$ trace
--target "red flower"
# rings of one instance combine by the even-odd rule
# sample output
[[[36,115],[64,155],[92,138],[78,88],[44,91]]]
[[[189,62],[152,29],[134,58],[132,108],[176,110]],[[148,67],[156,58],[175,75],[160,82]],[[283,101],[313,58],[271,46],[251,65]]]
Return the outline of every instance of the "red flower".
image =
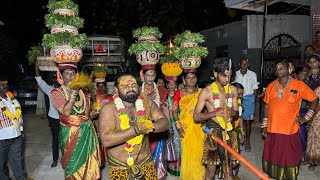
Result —
[[[136,114],[138,116],[142,116],[146,114],[147,113],[143,110],[139,110],[141,111],[137,111]]]
[[[126,142],[125,147],[129,149],[130,147],[131,149],[131,144],[127,143]]]

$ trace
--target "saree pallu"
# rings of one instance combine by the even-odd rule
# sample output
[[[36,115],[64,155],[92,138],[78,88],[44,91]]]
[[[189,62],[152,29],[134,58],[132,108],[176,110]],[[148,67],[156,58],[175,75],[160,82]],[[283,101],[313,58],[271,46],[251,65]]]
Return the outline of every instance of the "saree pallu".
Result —
[[[61,120],[60,124],[59,141],[60,139],[59,146],[62,152],[62,156],[61,161],[62,166],[65,171],[65,179],[76,180],[96,180],[100,178],[100,170],[101,156],[99,147],[99,143],[93,123],[88,119],[81,115],[75,116],[74,115],[66,116],[60,115]]]
[[[181,158],[181,147],[179,133],[176,127],[172,113],[172,102],[173,98],[172,96],[168,96],[167,102],[169,107],[170,116],[170,120],[172,135],[172,141],[174,152],[175,158],[176,156],[176,161],[166,162],[168,163],[168,167],[167,169],[169,173],[175,176],[180,176]]]
[[[180,122],[185,133],[183,138],[181,138],[181,145],[182,151],[181,155],[181,159],[180,180],[200,180],[204,178],[205,172],[205,168],[202,163],[202,159],[204,146],[204,139],[205,135],[201,128],[201,124],[195,123],[193,119],[193,112],[195,107],[198,100],[198,96],[200,92],[200,88],[197,93],[184,96],[180,99],[179,103],[180,113]]]
[[[264,143],[264,147],[262,161],[263,171],[273,178],[278,179],[289,179],[293,180],[297,179],[299,172],[299,168],[302,158],[300,134],[299,132],[291,135],[286,135],[274,133],[269,133],[268,131],[267,137]]]
[[[311,122],[309,122],[308,130],[307,143],[306,158],[308,163],[314,165],[320,165],[320,112],[318,112]]]

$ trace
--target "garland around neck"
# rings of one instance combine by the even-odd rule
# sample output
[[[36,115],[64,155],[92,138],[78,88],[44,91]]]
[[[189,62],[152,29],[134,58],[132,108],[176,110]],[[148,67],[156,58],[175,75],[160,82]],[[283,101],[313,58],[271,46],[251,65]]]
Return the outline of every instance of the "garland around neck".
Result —
[[[215,109],[222,108],[220,102],[220,92],[218,86],[214,81],[212,84],[213,100],[213,104]],[[233,128],[231,122],[227,122],[227,125],[224,119],[220,116],[216,116],[217,121],[220,127],[223,129],[227,128],[227,131],[231,131]],[[226,92],[229,92],[229,85],[224,86],[224,88],[227,97],[226,101],[228,107],[232,107],[232,99],[229,95],[231,94]],[[229,140],[229,137],[227,133],[226,137],[222,137],[225,139],[223,140]]]
[[[7,100],[1,97],[0,105],[0,109],[4,112],[4,114],[10,118],[13,123],[17,122],[17,120],[21,117],[22,113],[19,102],[16,100],[11,92],[6,92]],[[14,128],[17,129],[18,127],[18,125],[15,125]],[[11,107],[8,107],[9,106]]]
[[[155,99],[153,101],[158,105],[156,106],[160,107],[160,97],[159,92],[157,86],[155,82],[153,82],[154,92],[156,95]],[[145,93],[145,84],[143,81],[142,88],[142,92]],[[146,95],[148,98],[147,94]]]
[[[120,97],[116,94],[114,95],[113,96],[114,102],[119,114],[120,124],[120,126],[121,130],[125,130],[130,128],[130,120],[129,115]],[[141,134],[135,137],[128,140],[125,145],[125,149],[127,152],[129,157],[127,159],[127,164],[131,167],[134,163],[133,159],[134,158],[130,157],[130,153],[133,152],[135,144],[136,145],[141,144],[143,139],[143,135]],[[139,96],[137,100],[135,102],[136,111],[136,115],[137,121],[141,120],[145,120],[147,119],[146,115],[146,111],[145,111],[142,98]]]

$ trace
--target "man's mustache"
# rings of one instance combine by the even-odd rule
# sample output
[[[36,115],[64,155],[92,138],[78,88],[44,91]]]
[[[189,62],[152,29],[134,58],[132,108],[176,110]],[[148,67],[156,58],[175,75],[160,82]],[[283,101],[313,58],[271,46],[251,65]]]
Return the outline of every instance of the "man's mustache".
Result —
[[[137,95],[138,94],[134,91],[130,91],[125,94],[128,95],[129,93],[133,93]]]

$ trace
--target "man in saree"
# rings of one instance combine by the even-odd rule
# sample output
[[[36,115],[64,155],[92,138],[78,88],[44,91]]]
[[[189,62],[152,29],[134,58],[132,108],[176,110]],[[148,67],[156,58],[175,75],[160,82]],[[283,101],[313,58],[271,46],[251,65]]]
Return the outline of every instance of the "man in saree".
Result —
[[[143,82],[141,89],[141,94],[146,97],[155,102],[156,104],[161,110],[163,113],[163,106],[167,97],[168,93],[168,90],[163,86],[157,86],[155,82],[156,74],[155,65],[149,65],[147,66],[142,66],[141,75],[140,75]],[[158,178],[161,180],[165,180],[167,175],[165,159],[164,153],[166,140],[167,140],[168,133],[166,130],[166,132],[154,134],[154,133],[150,134],[150,139],[149,137],[152,155],[155,161],[156,171],[157,169]]]
[[[115,80],[115,95],[113,96],[114,102],[110,102],[104,105],[101,110],[98,121],[99,125],[99,131],[101,142],[104,146],[108,148],[108,159],[110,167],[109,171],[110,179],[114,180],[123,179],[136,179],[157,180],[158,178],[151,153],[149,143],[149,132],[158,133],[168,130],[169,124],[167,119],[155,102],[144,96],[139,96],[140,92],[136,79],[131,74],[120,74]]]
[[[261,128],[263,128],[262,134],[265,138],[262,162],[263,171],[267,173],[271,177],[277,179],[290,179],[292,180],[297,179],[299,172],[299,168],[302,158],[301,143],[299,129],[299,125],[311,120],[315,112],[319,102],[317,95],[303,82],[295,79],[290,76],[289,69],[289,63],[287,59],[282,59],[277,62],[275,71],[278,78],[267,86],[264,98],[265,105],[264,116]],[[301,105],[302,99],[304,99],[310,102],[309,108],[306,115],[299,117],[299,110]]]
[[[205,173],[205,169],[201,161],[202,158],[204,133],[201,127],[201,123],[196,123],[193,118],[194,109],[197,103],[199,94],[201,89],[197,87],[197,77],[195,73],[195,69],[184,70],[183,81],[184,85],[185,84],[184,88],[175,91],[173,100],[172,104],[172,111],[176,127],[179,133],[181,140],[181,158],[180,179],[203,179]]]
[[[90,95],[82,91],[79,86],[70,86],[70,82],[72,82],[76,79],[77,68],[76,64],[68,63],[63,64],[59,64],[59,71],[62,75],[58,74],[58,80],[60,81],[61,87],[53,89],[51,92],[52,101],[59,112],[60,121],[59,142],[59,146],[62,152],[61,164],[65,172],[65,179],[80,180],[85,179],[96,180],[100,178],[100,156],[99,143],[93,123],[89,118],[90,108]]]
[[[239,152],[239,145],[237,141],[237,134],[234,130],[234,123],[233,119],[238,119],[238,105],[237,98],[238,100],[237,88],[234,86],[230,86],[229,81],[232,73],[230,70],[228,59],[220,58],[222,59],[216,59],[214,65],[214,70],[215,82],[203,89],[199,95],[193,118],[195,122],[201,122],[205,121],[206,126],[212,130],[212,133],[220,138],[236,151]],[[237,159],[230,155],[226,156],[225,153],[226,150],[215,142],[213,142],[210,136],[207,136],[205,142],[202,160],[206,167],[206,171],[205,180],[213,179],[216,170],[216,166],[219,165],[223,167],[224,177],[233,176],[232,169],[232,164],[239,163]],[[202,110],[206,109],[206,111]]]

